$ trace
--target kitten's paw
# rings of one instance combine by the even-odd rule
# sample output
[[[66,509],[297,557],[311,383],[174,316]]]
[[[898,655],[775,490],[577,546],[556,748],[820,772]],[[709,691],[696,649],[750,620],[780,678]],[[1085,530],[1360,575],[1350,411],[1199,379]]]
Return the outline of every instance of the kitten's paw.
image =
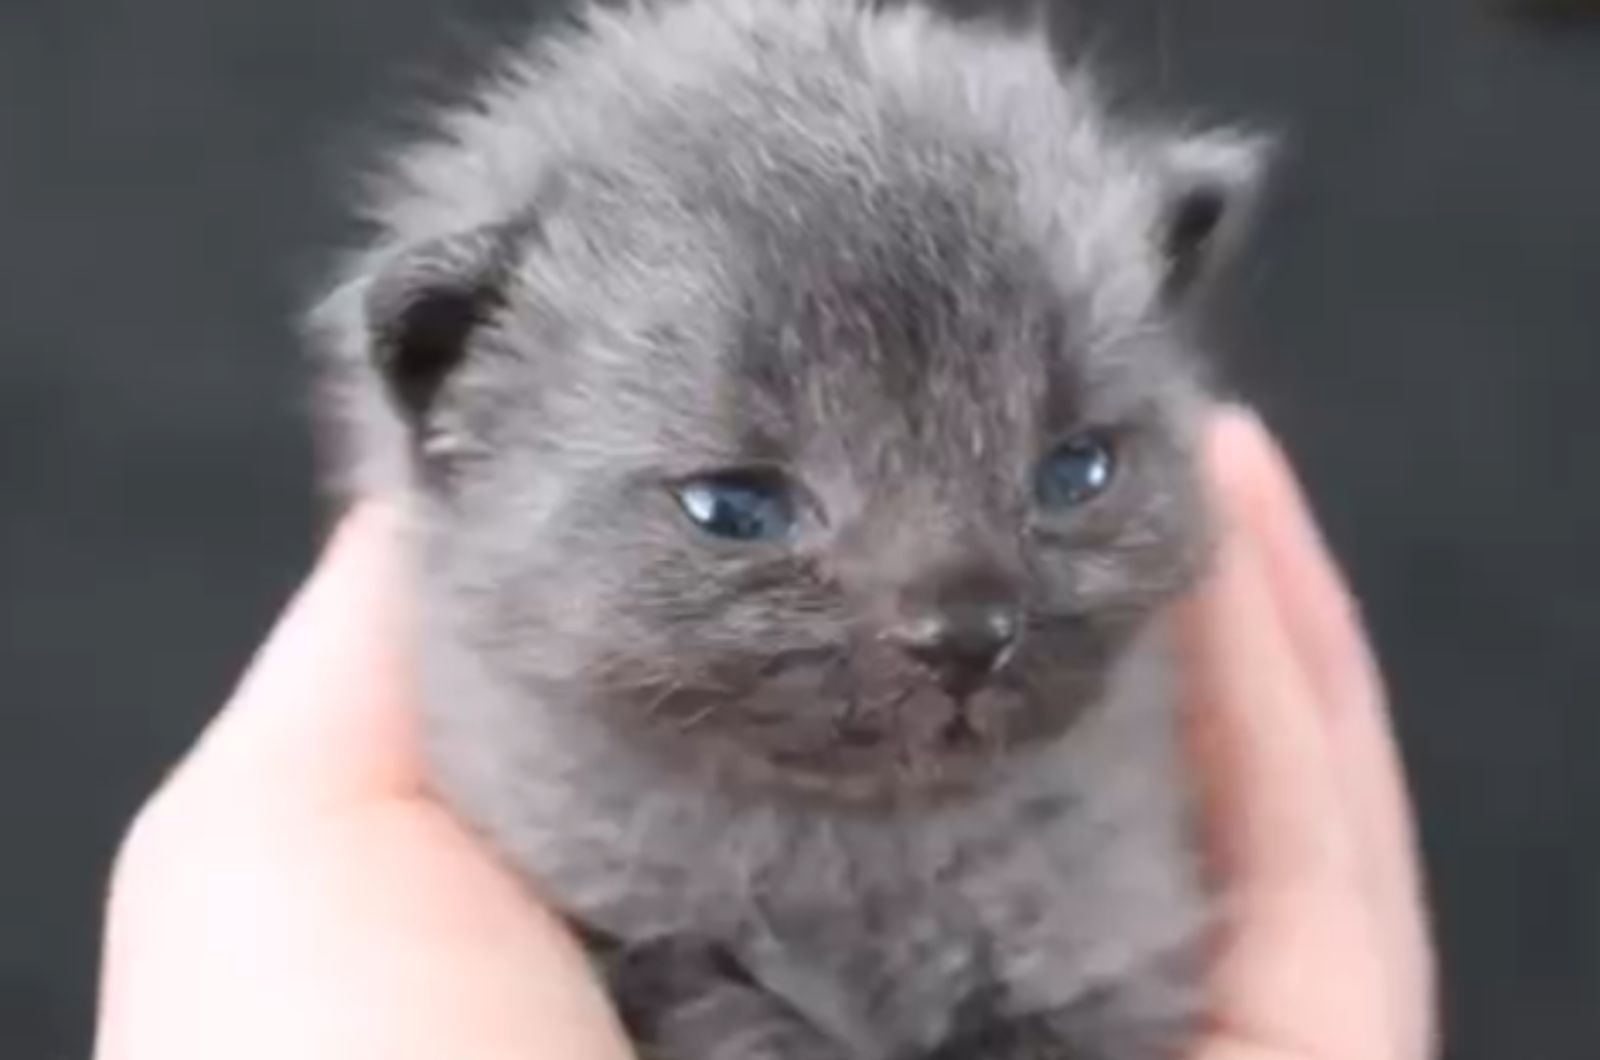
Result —
[[[762,990],[731,958],[714,945],[697,940],[671,939],[631,948],[606,958],[608,977],[622,1017],[644,1060],[855,1060],[782,1001]]]

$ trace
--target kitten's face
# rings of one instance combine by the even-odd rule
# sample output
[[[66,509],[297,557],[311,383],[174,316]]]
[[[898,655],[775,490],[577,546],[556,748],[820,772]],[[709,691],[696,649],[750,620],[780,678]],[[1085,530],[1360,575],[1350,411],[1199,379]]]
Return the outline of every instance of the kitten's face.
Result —
[[[411,426],[430,542],[424,572],[448,632],[515,702],[596,717],[643,751],[765,784],[853,799],[970,783],[1005,755],[1063,734],[1097,699],[1110,662],[1145,620],[1190,578],[1204,544],[1190,444],[1201,396],[1194,359],[1172,319],[1169,202],[1154,193],[1130,205],[1123,187],[1080,193],[1079,212],[1125,210],[1128,230],[1093,253],[1057,243],[1009,182],[975,171],[959,179],[908,179],[886,196],[781,193],[678,190],[668,206],[613,180],[569,191],[558,209],[532,222],[433,248],[371,296],[381,340],[389,335],[389,384]]]

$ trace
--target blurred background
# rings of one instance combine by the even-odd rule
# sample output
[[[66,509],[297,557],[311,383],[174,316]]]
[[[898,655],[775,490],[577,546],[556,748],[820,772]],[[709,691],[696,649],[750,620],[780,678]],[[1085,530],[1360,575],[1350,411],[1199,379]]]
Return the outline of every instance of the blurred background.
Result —
[[[1291,133],[1291,147],[1256,243],[1228,289],[1224,329],[1236,379],[1288,441],[1369,613],[1391,683],[1420,813],[1442,944],[1451,1060],[1557,1060],[1594,1056],[1600,1035],[1600,595],[1600,297],[1600,25],[1581,14],[1485,0],[1080,0],[1058,10],[1058,31],[1092,47],[1134,98],[1204,116],[1254,118]],[[216,705],[308,560],[314,527],[301,355],[292,322],[327,253],[345,234],[346,179],[377,121],[534,14],[529,0],[0,0],[0,1056],[62,1060],[88,1051],[103,872],[125,820]]]

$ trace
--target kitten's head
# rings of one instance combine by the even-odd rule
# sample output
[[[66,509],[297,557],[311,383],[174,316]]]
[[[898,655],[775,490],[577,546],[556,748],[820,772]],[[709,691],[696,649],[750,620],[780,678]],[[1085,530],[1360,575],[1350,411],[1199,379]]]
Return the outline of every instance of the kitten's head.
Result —
[[[912,43],[875,24],[759,71],[708,61],[671,83],[588,100],[605,131],[502,170],[494,192],[465,192],[466,163],[446,179],[451,152],[522,158],[504,145],[529,95],[506,91],[448,146],[413,164],[410,215],[432,217],[426,237],[397,236],[359,282],[365,373],[383,400],[427,534],[421,574],[436,612],[431,649],[463,655],[512,702],[589,716],[643,750],[761,782],[851,798],[970,781],[1003,752],[1060,735],[1097,697],[1109,663],[1149,616],[1191,577],[1204,542],[1190,443],[1203,389],[1182,317],[1255,175],[1252,146],[1230,135],[1158,136],[1114,126],[1079,84],[1062,82],[1039,47],[952,34],[917,21]],[[440,224],[452,195],[471,224]],[[673,47],[669,24],[650,54]]]

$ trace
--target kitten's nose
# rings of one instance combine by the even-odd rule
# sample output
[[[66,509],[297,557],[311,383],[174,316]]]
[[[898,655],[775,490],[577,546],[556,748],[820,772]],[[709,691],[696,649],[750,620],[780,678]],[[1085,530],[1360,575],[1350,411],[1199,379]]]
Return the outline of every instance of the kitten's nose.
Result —
[[[966,697],[982,685],[1004,664],[1020,633],[1020,619],[1014,606],[997,601],[974,601],[944,605],[903,621],[889,630],[888,638],[933,673],[951,696]]]

